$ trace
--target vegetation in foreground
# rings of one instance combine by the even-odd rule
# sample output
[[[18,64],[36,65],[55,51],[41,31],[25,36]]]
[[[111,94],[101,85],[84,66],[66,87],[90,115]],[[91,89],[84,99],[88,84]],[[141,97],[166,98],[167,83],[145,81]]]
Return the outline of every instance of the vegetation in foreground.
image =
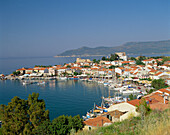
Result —
[[[78,133],[78,135],[116,135],[168,135],[170,132],[170,118],[169,120],[170,113],[170,109],[168,109],[162,112],[157,110],[152,111],[151,113],[146,116],[145,117],[143,121],[141,118],[142,117],[132,117],[124,121],[120,122],[116,122],[110,126],[98,128],[97,130],[87,131],[83,131]]]
[[[71,116],[60,116],[51,121],[49,119],[49,111],[45,109],[45,104],[44,100],[40,99],[38,99],[39,95],[38,93],[33,93],[33,94],[29,96],[27,100],[21,99],[17,96],[12,99],[8,104],[9,105],[0,105],[0,120],[2,120],[2,128],[0,128],[0,134],[7,135],[11,134],[20,135],[18,134],[25,135],[35,135],[33,134],[42,135],[66,135],[70,133],[71,132],[73,133],[83,128],[83,121],[80,117],[79,115],[73,117]]]

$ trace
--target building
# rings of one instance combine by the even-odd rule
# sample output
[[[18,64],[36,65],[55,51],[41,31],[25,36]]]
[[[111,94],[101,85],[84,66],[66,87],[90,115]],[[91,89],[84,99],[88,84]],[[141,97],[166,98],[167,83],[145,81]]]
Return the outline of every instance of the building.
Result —
[[[96,129],[98,127],[107,126],[112,124],[112,123],[108,118],[100,116],[99,116],[95,118],[91,118],[85,121],[84,122],[85,125],[83,130],[89,130]]]
[[[125,61],[127,61],[127,57],[125,52],[116,52],[115,55],[116,53],[119,57],[119,59],[121,59]]]
[[[91,62],[89,59],[85,59],[77,58],[76,61],[76,63],[80,63]]]

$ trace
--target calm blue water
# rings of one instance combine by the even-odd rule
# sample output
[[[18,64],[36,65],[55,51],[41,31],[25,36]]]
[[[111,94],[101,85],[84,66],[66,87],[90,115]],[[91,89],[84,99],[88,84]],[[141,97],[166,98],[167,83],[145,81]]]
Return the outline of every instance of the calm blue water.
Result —
[[[0,104],[8,104],[14,96],[17,96],[23,99],[27,99],[29,94],[33,93],[34,92],[39,93],[39,97],[40,99],[44,99],[46,104],[46,108],[49,109],[50,113],[50,119],[54,119],[60,115],[72,115],[72,116],[80,114],[81,116],[86,114],[86,112],[93,108],[94,104],[94,102],[99,105],[101,104],[101,97],[103,96],[107,96],[109,95],[108,91],[108,87],[100,86],[96,83],[91,83],[87,82],[70,80],[66,81],[57,81],[53,80],[49,81],[46,82],[45,86],[41,86],[34,84],[23,86],[21,82],[19,81],[14,81],[8,80],[2,81],[1,79],[0,84]],[[113,95],[112,91],[110,95]]]
[[[45,86],[31,85],[25,86],[24,87],[20,81],[12,81],[8,80],[4,81],[0,80],[0,104],[8,104],[14,96],[17,96],[24,99],[27,99],[28,95],[34,92],[38,93],[40,94],[40,98],[45,100],[47,110],[48,108],[50,112],[50,119],[54,119],[60,115],[71,115],[73,116],[78,114],[83,115],[90,109],[92,109],[94,105],[94,102],[99,105],[101,102],[101,97],[103,96],[107,97],[109,95],[108,93],[108,89],[107,87],[99,86],[98,84],[78,81],[68,80],[70,81],[48,81]],[[0,61],[0,75],[1,73],[5,74],[9,74],[16,70],[16,69],[24,67],[33,67],[36,65],[52,65],[61,64],[61,65],[65,63],[73,62],[77,59],[75,58],[60,58],[49,57],[45,58],[1,58]],[[85,57],[91,59],[101,59],[101,57]],[[113,93],[111,93],[112,97]]]

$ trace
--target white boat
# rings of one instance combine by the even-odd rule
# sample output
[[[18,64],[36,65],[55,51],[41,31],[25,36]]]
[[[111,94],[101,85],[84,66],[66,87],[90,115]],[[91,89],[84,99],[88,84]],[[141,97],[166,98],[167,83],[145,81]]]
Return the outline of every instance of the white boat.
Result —
[[[27,85],[32,83],[28,81],[24,81],[23,84],[23,85]]]
[[[69,78],[65,77],[59,77],[60,80],[67,80]]]
[[[132,89],[129,89],[120,91],[122,94],[130,94],[137,93],[141,93],[141,91],[140,90]]]

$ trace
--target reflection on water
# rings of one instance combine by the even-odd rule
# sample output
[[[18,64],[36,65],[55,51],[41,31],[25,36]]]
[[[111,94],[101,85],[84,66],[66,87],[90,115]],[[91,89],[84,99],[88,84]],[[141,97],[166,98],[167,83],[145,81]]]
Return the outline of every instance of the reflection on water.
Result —
[[[23,99],[27,99],[29,94],[31,94],[34,92],[39,93],[39,98],[44,99],[44,100],[46,104],[46,108],[49,109],[50,113],[50,118],[53,119],[60,115],[71,115],[73,116],[78,114],[83,115],[90,109],[94,106],[94,102],[99,105],[100,105],[101,101],[101,97],[103,96],[107,97],[109,95],[108,88],[101,85],[100,86],[96,83],[80,81],[68,80],[64,81],[60,81],[52,80],[46,81],[45,85],[39,85],[35,84],[23,85],[22,82],[18,81],[13,81],[7,80],[5,81],[0,81],[0,104],[8,104],[14,96],[17,96]]]
[[[52,89],[56,87],[56,81],[55,80],[51,80],[50,82],[49,80],[49,87]]]

